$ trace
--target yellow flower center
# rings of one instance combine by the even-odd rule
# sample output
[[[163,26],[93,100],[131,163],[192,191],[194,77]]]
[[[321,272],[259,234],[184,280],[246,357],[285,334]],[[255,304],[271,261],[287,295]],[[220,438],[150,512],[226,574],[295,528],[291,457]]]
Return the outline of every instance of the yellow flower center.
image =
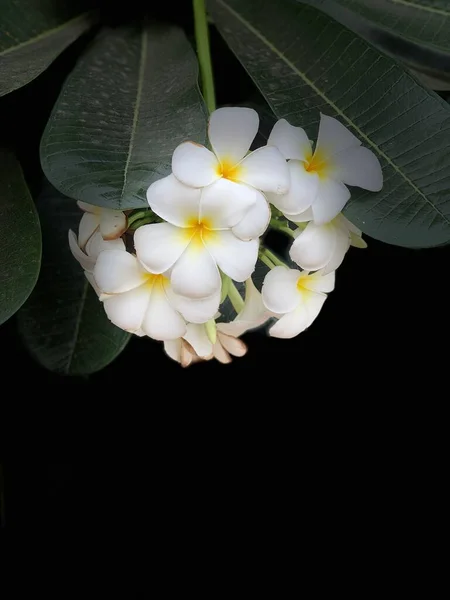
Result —
[[[297,281],[297,287],[298,291],[303,292],[301,293],[308,291],[304,284],[306,283],[307,277],[308,276],[304,276],[300,275]]]
[[[310,289],[311,281],[316,278],[316,274],[314,273],[309,275],[301,274],[297,281],[297,289],[300,293],[302,301],[307,301],[310,296],[315,292]]]
[[[240,180],[243,171],[242,166],[234,164],[233,162],[227,159],[223,159],[218,165],[216,171],[217,175],[224,178],[232,181],[236,181]]]
[[[155,286],[163,288],[166,283],[170,280],[162,274],[157,274],[145,273],[144,276],[145,281],[143,285],[147,287],[152,288]]]
[[[328,164],[325,156],[320,152],[317,151],[307,160],[305,170],[310,173],[316,173],[320,177],[326,177],[328,173],[329,169],[329,164]]]
[[[184,233],[190,241],[190,243],[196,246],[203,246],[203,242],[208,241],[212,242],[217,233],[212,230],[212,220],[204,216],[200,221],[196,215],[195,217],[188,218],[186,228],[184,229]]]

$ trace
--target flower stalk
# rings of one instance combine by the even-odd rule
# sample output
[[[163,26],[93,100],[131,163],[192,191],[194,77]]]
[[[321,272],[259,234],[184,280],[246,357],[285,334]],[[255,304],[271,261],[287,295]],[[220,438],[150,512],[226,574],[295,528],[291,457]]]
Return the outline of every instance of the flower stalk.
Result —
[[[228,285],[228,295],[235,311],[239,314],[244,307],[244,301],[238,291],[231,279],[230,278]]]
[[[259,255],[262,261],[262,257],[269,260],[275,266],[281,266],[286,267],[287,265],[272,252],[269,249],[265,248],[261,249]]]
[[[210,113],[212,113],[216,108],[214,84],[210,48],[209,41],[208,24],[205,5],[205,0],[193,0],[194,19],[196,44],[202,82],[202,89],[205,102]]]
[[[295,239],[295,231],[290,228],[286,223],[286,225],[276,219],[271,219],[270,224],[272,228],[285,234]]]

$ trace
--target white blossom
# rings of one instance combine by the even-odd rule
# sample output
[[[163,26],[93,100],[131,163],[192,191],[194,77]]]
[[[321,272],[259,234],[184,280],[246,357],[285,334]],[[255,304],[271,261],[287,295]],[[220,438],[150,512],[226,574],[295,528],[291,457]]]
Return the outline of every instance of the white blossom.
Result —
[[[350,245],[361,248],[368,247],[361,236],[362,232],[357,228],[341,214],[340,214],[330,222],[322,225],[316,225],[312,220],[298,235],[292,245],[289,254],[293,261],[303,269],[310,271],[322,270],[322,274],[326,274],[336,270],[341,264]]]
[[[247,240],[259,237],[266,229],[270,219],[270,208],[265,197],[261,192],[286,193],[289,187],[289,172],[285,161],[277,148],[266,146],[248,154],[251,144],[257,133],[259,124],[258,114],[253,109],[238,107],[218,109],[211,114],[208,133],[212,151],[203,146],[189,141],[181,144],[175,149],[172,159],[172,172],[179,181],[194,188],[204,188],[204,193],[209,203],[219,204],[232,199],[244,209],[232,225],[234,234],[243,240]],[[152,204],[151,194],[148,201]]]
[[[292,126],[284,119],[279,120],[275,125],[268,139],[268,144],[277,147],[288,161],[288,166],[290,173],[290,187],[288,192],[280,196],[269,194],[270,202],[280,210],[286,217],[295,222],[307,220],[302,213],[310,208],[313,220],[318,225],[329,222],[339,214],[350,197],[350,192],[345,184],[359,187],[371,191],[380,191],[384,182],[380,164],[374,153],[361,145],[361,141],[336,119],[325,115],[321,114],[318,138],[314,153],[310,141],[302,128]]]
[[[281,266],[277,266],[266,275],[262,290],[262,299],[267,309],[278,316],[279,320],[269,329],[269,334],[274,337],[285,338],[290,338],[294,337],[309,327],[318,315],[327,297],[326,293],[334,289],[335,271],[325,275],[320,271],[310,274],[306,271],[300,271]]]
[[[137,229],[134,236],[134,242],[138,259],[149,272],[156,274],[170,271],[170,278],[174,291],[178,294],[193,298],[202,298],[216,293],[221,287],[221,279],[219,270],[238,282],[245,281],[254,270],[258,254],[259,240],[243,241],[236,236],[231,228],[246,210],[238,195],[232,195],[227,199],[202,193],[200,189],[189,187],[179,182],[173,175],[169,176],[152,184],[148,192],[148,198],[152,210],[167,222],[146,225]]]
[[[186,333],[186,320],[205,323],[216,313],[220,300],[220,292],[197,301],[174,294],[167,274],[152,274],[145,270],[134,255],[118,250],[106,250],[99,254],[94,270],[94,277],[97,285],[101,292],[100,298],[103,302],[107,316],[117,326],[127,331],[140,335],[145,334],[157,340],[169,340],[181,337]]]
[[[85,212],[80,220],[78,241],[80,248],[84,249],[89,240],[94,233],[99,231],[104,240],[113,240],[118,238],[127,230],[127,216],[121,211],[105,208],[78,201],[79,208]]]

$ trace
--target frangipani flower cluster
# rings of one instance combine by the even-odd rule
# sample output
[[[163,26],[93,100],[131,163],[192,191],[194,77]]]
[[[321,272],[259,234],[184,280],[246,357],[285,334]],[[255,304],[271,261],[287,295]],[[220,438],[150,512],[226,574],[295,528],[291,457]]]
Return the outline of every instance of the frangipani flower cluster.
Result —
[[[151,184],[147,192],[151,224],[137,213],[127,214],[78,202],[84,212],[77,235],[69,231],[70,247],[103,304],[108,318],[117,326],[132,333],[163,341],[166,354],[184,366],[200,361],[214,358],[223,363],[231,362],[231,356],[242,356],[248,351],[239,336],[272,320],[269,335],[282,338],[294,337],[310,326],[320,312],[328,293],[334,289],[335,273],[350,246],[365,247],[360,231],[340,213],[350,197],[349,184],[377,192],[382,186],[381,167],[375,155],[335,118],[321,115],[317,144],[314,149],[304,130],[282,119],[276,123],[265,146],[251,152],[250,147],[258,131],[260,117],[251,108],[221,108],[211,114],[208,130],[210,149],[190,141],[181,143],[173,153],[171,174]],[[285,264],[262,245],[261,237],[270,225],[294,238],[289,252],[291,260],[303,270]],[[258,258],[269,268],[260,293],[251,280]],[[221,322],[220,305],[228,296],[238,315],[230,322]],[[234,283],[245,283],[245,303]]]

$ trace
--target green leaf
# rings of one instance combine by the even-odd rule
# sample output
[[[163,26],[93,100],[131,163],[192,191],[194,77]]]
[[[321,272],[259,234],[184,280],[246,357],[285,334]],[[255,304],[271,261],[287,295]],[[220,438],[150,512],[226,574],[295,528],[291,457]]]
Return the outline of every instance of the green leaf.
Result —
[[[0,97],[28,83],[44,71],[59,54],[91,26],[94,21],[93,16],[87,13],[82,13],[85,2],[79,1],[61,2],[61,0],[1,0],[0,5]]]
[[[4,149],[0,149],[0,324],[10,318],[22,305],[31,293],[38,277],[41,258],[41,235],[38,215],[23,176],[20,165],[12,153]]]
[[[374,2],[370,0],[305,0],[304,2],[320,9],[372,43],[383,52],[401,61],[422,83],[434,90],[450,90],[450,5],[441,1],[431,2],[408,2],[401,0],[378,0]]]
[[[119,209],[137,208],[147,206],[145,195],[149,184],[170,173],[172,152],[178,144],[187,138],[203,144],[206,140],[207,113],[198,86],[198,64],[194,53],[182,30],[170,25],[148,25],[141,29],[122,28],[104,31],[81,60],[67,80],[50,118],[41,143],[41,162],[45,173],[54,186],[68,196],[94,204]]]
[[[74,202],[62,197],[60,193],[49,187],[39,199],[37,204],[42,227],[43,241],[42,268],[38,282],[32,294],[25,305],[18,313],[19,329],[26,346],[37,361],[49,370],[71,375],[79,375],[92,373],[101,369],[107,365],[123,350],[131,335],[111,324],[107,318],[101,303],[85,277],[82,269],[71,253],[68,244],[68,229],[76,231],[82,214]]]
[[[383,168],[384,186],[380,193],[372,193],[352,187],[352,198],[345,210],[346,216],[366,233],[385,242],[412,247],[428,247],[448,242],[450,238],[450,107],[434,93],[426,89],[394,61],[380,53],[366,42],[328,16],[309,6],[287,2],[274,2],[255,0],[212,0],[209,5],[215,23],[229,45],[255,82],[278,118],[286,118],[291,124],[304,127],[311,139],[316,139],[320,112],[337,118],[377,155]]]
[[[319,4],[330,5],[334,3],[339,4],[376,24],[384,30],[418,44],[443,53],[450,53],[450,4],[448,0],[375,0],[334,0],[334,2],[319,0]]]

